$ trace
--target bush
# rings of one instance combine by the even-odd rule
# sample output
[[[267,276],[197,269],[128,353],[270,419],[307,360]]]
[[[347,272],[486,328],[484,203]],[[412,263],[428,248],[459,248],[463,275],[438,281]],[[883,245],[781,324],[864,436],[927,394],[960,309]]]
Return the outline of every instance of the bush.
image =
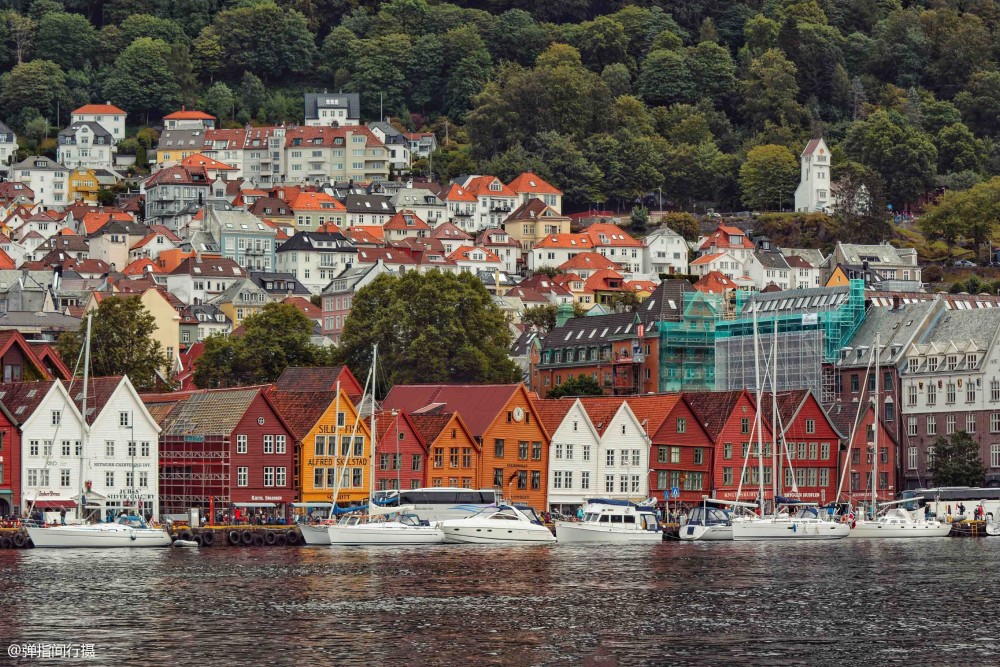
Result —
[[[922,273],[924,281],[929,283],[940,282],[943,278],[943,270],[939,265],[933,264],[935,265],[930,265],[923,269]]]

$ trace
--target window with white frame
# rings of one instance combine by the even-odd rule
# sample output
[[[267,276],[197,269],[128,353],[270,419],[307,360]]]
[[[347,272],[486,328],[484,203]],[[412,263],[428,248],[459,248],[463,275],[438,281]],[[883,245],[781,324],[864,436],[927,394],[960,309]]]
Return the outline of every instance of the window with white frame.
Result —
[[[953,413],[946,416],[946,429],[945,434],[950,435],[955,433],[956,421],[956,417]]]
[[[990,451],[990,467],[996,468],[1000,467],[1000,444],[991,444]]]
[[[263,454],[274,454],[274,435],[263,435]]]
[[[237,468],[237,485],[240,487],[244,487],[248,486],[248,474],[249,468],[246,466],[241,466]]]
[[[918,436],[918,424],[917,417],[913,416],[909,416],[907,419],[907,436]]]
[[[966,415],[966,425],[965,429],[968,434],[974,434],[976,429],[976,421],[974,413],[970,413]]]
[[[908,386],[908,405],[913,406],[917,405],[917,394],[918,396],[917,387],[914,383]]]
[[[131,423],[131,413],[128,411],[119,411],[119,423],[120,427],[130,427]]]
[[[237,434],[237,445],[236,454],[244,454],[248,453],[248,436],[245,434]]]
[[[927,435],[937,435],[936,419],[936,415],[927,415],[926,427]]]
[[[907,466],[908,470],[917,470],[918,466],[918,448],[915,446],[909,446],[907,453]]]

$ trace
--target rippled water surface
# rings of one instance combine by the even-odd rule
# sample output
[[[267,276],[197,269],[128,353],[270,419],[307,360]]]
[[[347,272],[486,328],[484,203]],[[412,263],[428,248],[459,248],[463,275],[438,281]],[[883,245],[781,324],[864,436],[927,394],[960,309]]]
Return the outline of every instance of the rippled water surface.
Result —
[[[4,652],[9,643],[81,642],[95,644],[96,665],[231,665],[250,658],[257,665],[761,665],[983,665],[1000,663],[996,583],[1000,566],[1000,538],[772,544],[667,544],[633,547],[565,545],[523,547],[463,546],[364,549],[327,547],[0,551],[0,664],[10,664]],[[31,659],[17,664],[68,664]]]

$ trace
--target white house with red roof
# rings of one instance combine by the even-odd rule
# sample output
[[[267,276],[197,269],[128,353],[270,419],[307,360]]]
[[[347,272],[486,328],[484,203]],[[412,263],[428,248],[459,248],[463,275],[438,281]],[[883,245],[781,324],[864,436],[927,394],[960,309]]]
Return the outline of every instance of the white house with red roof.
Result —
[[[744,264],[732,255],[726,252],[720,252],[700,256],[690,263],[690,274],[700,276],[704,276],[714,271],[718,272],[733,280],[745,277]],[[746,278],[752,285],[752,280],[747,276]]]
[[[650,274],[658,276],[662,274],[688,274],[688,248],[687,243],[681,235],[666,226],[661,226],[645,237],[642,241],[645,265],[648,269]]]
[[[463,185],[466,190],[477,198],[477,204],[475,218],[473,222],[475,231],[491,227],[500,227],[513,210],[517,208],[519,195],[495,176],[470,176]]]
[[[470,235],[451,222],[445,222],[435,227],[431,232],[430,238],[437,240],[441,242],[445,252],[449,254],[459,247],[475,245],[475,239]]]
[[[280,181],[285,134],[285,127],[249,127],[234,129],[207,129],[204,134],[204,147],[200,150],[201,154],[231,166],[235,170],[230,174],[229,179],[243,178],[258,185],[266,186]]]
[[[795,192],[795,210],[800,212],[831,211],[834,205],[834,198],[831,191],[831,158],[829,149],[821,137],[808,142],[800,157],[800,182]]]
[[[304,191],[297,194],[288,207],[292,210],[294,224],[296,229],[304,231],[313,231],[327,224],[344,225],[346,214],[346,207],[332,196],[321,192]]]
[[[625,272],[634,276],[644,276],[648,273],[644,264],[643,244],[616,225],[609,223],[595,223],[585,228],[583,234],[590,238],[595,251],[607,257],[614,262],[620,265]]]
[[[196,110],[187,110],[182,105],[182,109],[174,112],[163,117],[163,125],[165,130],[184,129],[206,130],[214,128],[217,120],[216,117],[204,112]]]
[[[464,272],[476,274],[480,271],[494,272],[503,270],[504,263],[500,257],[485,247],[477,246],[463,246],[458,248],[447,257]]]
[[[703,256],[723,253],[727,253],[741,263],[746,261],[753,254],[755,247],[745,232],[737,228],[721,224],[709,236],[700,238],[698,244],[698,254]]]
[[[431,229],[414,211],[403,209],[396,212],[383,227],[385,239],[390,243],[398,242],[408,238],[425,238],[430,235]]]
[[[534,271],[542,267],[559,267],[580,253],[596,251],[590,237],[584,234],[550,234],[539,240],[527,254],[527,264],[529,270]]]
[[[71,124],[93,122],[100,124],[110,135],[114,144],[125,138],[126,118],[127,112],[108,102],[104,104],[88,104],[76,109],[71,112]]]
[[[561,215],[561,203],[563,192],[550,184],[532,172],[523,172],[507,185],[517,196],[516,207],[527,203],[534,198],[542,201]]]
[[[439,197],[446,205],[448,218],[454,225],[463,230],[469,232],[475,232],[476,213],[479,201],[477,197],[461,185],[453,183],[440,193]]]
[[[522,250],[520,244],[503,229],[485,229],[477,236],[476,244],[491,251],[499,257],[503,263],[503,270],[512,274],[518,273],[522,262]]]
[[[432,191],[426,188],[413,186],[402,188],[391,197],[389,201],[396,211],[404,210],[410,210],[422,220],[431,228],[435,227],[439,224],[448,220],[448,210],[444,202]]]
[[[129,259],[131,263],[141,259],[147,259],[156,260],[163,251],[179,248],[182,243],[181,238],[162,225],[154,225],[150,229],[149,233],[131,247],[129,251]]]

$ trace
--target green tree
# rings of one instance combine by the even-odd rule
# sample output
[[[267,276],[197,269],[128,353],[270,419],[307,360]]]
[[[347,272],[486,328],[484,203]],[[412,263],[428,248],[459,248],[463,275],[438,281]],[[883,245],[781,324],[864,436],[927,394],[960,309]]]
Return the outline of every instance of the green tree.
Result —
[[[786,204],[790,204],[799,181],[799,169],[798,160],[785,146],[772,145],[755,146],[748,154],[746,160],[741,166],[739,172],[739,180],[743,195],[743,201],[749,207],[756,209],[781,209]]]
[[[980,487],[984,484],[986,471],[982,462],[979,444],[964,430],[951,435],[939,437],[934,443],[934,456],[928,471],[933,479],[935,486],[961,486]]]
[[[649,210],[642,206],[634,206],[631,211],[630,218],[630,228],[633,233],[643,233],[647,230],[649,222]]]
[[[240,107],[245,110],[250,117],[256,117],[266,99],[267,90],[259,77],[250,72],[245,72],[242,78],[238,94]]]
[[[555,386],[545,394],[545,398],[554,398],[585,396],[598,396],[603,395],[603,391],[598,382],[589,376],[584,375],[580,375]]]
[[[599,168],[588,159],[572,137],[553,131],[539,133],[531,143],[532,151],[545,166],[540,175],[563,192],[563,204],[568,207],[583,207],[606,199],[603,189],[603,175]]]
[[[168,64],[170,46],[163,41],[142,37],[131,43],[116,60],[104,83],[104,95],[115,104],[132,113],[148,118],[152,111],[164,112],[170,109],[179,102],[181,93]]]
[[[1000,132],[1000,72],[994,71],[976,73],[972,77],[967,87],[955,96],[955,104],[961,112],[963,121],[975,132],[980,135],[994,135]]]
[[[11,45],[15,63],[19,65],[27,61],[34,44],[38,23],[28,16],[24,16],[14,11],[6,12],[7,35]]]
[[[932,184],[937,164],[937,151],[929,137],[918,129],[911,126],[899,114],[878,111],[866,120],[856,122],[850,127],[843,145],[844,152],[851,158],[875,171],[885,185],[887,199],[900,209],[913,202]]]
[[[13,117],[27,104],[36,109],[45,117],[54,119],[57,103],[65,99],[68,93],[66,85],[66,77],[61,67],[52,61],[44,60],[33,60],[16,66],[2,78],[2,93],[0,93],[0,102],[7,117]]]
[[[344,329],[341,352],[344,359],[359,377],[366,375],[370,366],[372,346],[378,343],[380,364],[392,384],[408,382],[516,382],[521,373],[507,355],[512,336],[502,314],[481,282],[473,275],[466,273],[457,275],[432,271],[426,274],[409,272],[401,276],[381,275],[357,293]]]
[[[192,59],[194,67],[201,77],[209,82],[214,81],[214,77],[223,69],[225,52],[221,39],[212,26],[204,27],[192,43]]]
[[[681,235],[686,241],[696,241],[701,233],[699,221],[691,213],[683,212],[672,212],[665,213],[661,219],[661,225],[667,227]]]
[[[148,14],[131,14],[119,25],[121,45],[126,47],[139,37],[146,37],[157,40],[161,40],[169,44],[188,41],[185,32],[176,22],[170,19]]]
[[[979,171],[981,165],[982,145],[965,125],[961,123],[956,123],[939,130],[934,142],[938,153],[938,161],[937,169],[940,174],[968,171]]]
[[[557,308],[556,304],[548,304],[525,308],[521,316],[522,323],[533,325],[543,332],[548,332],[556,326],[557,314]]]
[[[263,310],[243,320],[244,335],[236,337],[213,336],[205,340],[205,350],[196,365],[194,381],[198,387],[219,387],[274,382],[288,366],[314,366],[329,361],[326,352],[311,342],[313,321],[292,304],[271,302],[265,305]]]
[[[769,122],[779,126],[796,126],[801,124],[803,119],[803,110],[796,100],[799,92],[798,84],[796,80],[796,67],[778,49],[770,49],[751,61],[746,78],[742,82],[742,91],[745,111],[754,128],[761,129]]]
[[[679,102],[690,102],[696,93],[694,81],[685,55],[679,52],[660,49],[651,52],[643,63],[637,82],[637,86],[644,100],[651,105],[667,105]]]
[[[215,116],[221,121],[233,118],[235,107],[235,97],[233,93],[227,85],[221,82],[215,82],[208,90],[205,94],[202,106],[205,111]]]
[[[538,55],[549,45],[550,39],[548,32],[535,19],[530,13],[522,9],[511,9],[499,15],[488,35],[487,46],[495,59],[516,62],[527,66],[534,62]]]
[[[600,72],[608,65],[624,61],[626,57],[629,41],[623,26],[616,21],[609,17],[602,16],[582,25],[577,44],[584,64],[593,71]]]
[[[114,296],[103,299],[92,317],[91,346],[91,372],[93,376],[111,376],[128,375],[134,386],[140,391],[150,391],[169,377],[172,362],[167,357],[160,343],[153,338],[156,328],[155,320],[142,303],[139,296]],[[61,357],[70,365],[74,365],[86,336],[86,317],[76,332],[68,332],[59,337],[57,347]]]
[[[53,12],[43,15],[38,23],[38,28],[35,44],[35,52],[36,58],[52,61],[66,69],[81,69],[86,63],[94,58],[98,51],[98,41],[97,32],[89,21],[81,15],[61,12]]]
[[[717,108],[732,106],[732,99],[737,88],[736,69],[728,49],[711,41],[702,41],[695,47],[688,50],[688,66],[697,97],[708,97]]]
[[[846,238],[854,239],[858,243],[879,243],[889,238],[891,230],[882,182],[877,174],[856,163],[849,163],[837,170],[838,195],[834,213],[840,223]]]
[[[632,94],[632,90],[631,75],[627,66],[622,63],[615,63],[605,67],[601,73],[601,78],[607,87],[612,98],[616,98],[623,95],[628,95]]]
[[[251,71],[265,81],[272,82],[281,80],[289,75],[306,74],[312,66],[316,54],[315,37],[308,27],[306,18],[299,11],[282,9],[268,0],[262,0],[256,4],[239,6],[223,11],[216,15],[211,27],[217,35],[226,37],[221,42],[224,52],[224,67],[234,81],[241,77],[244,71]]]

